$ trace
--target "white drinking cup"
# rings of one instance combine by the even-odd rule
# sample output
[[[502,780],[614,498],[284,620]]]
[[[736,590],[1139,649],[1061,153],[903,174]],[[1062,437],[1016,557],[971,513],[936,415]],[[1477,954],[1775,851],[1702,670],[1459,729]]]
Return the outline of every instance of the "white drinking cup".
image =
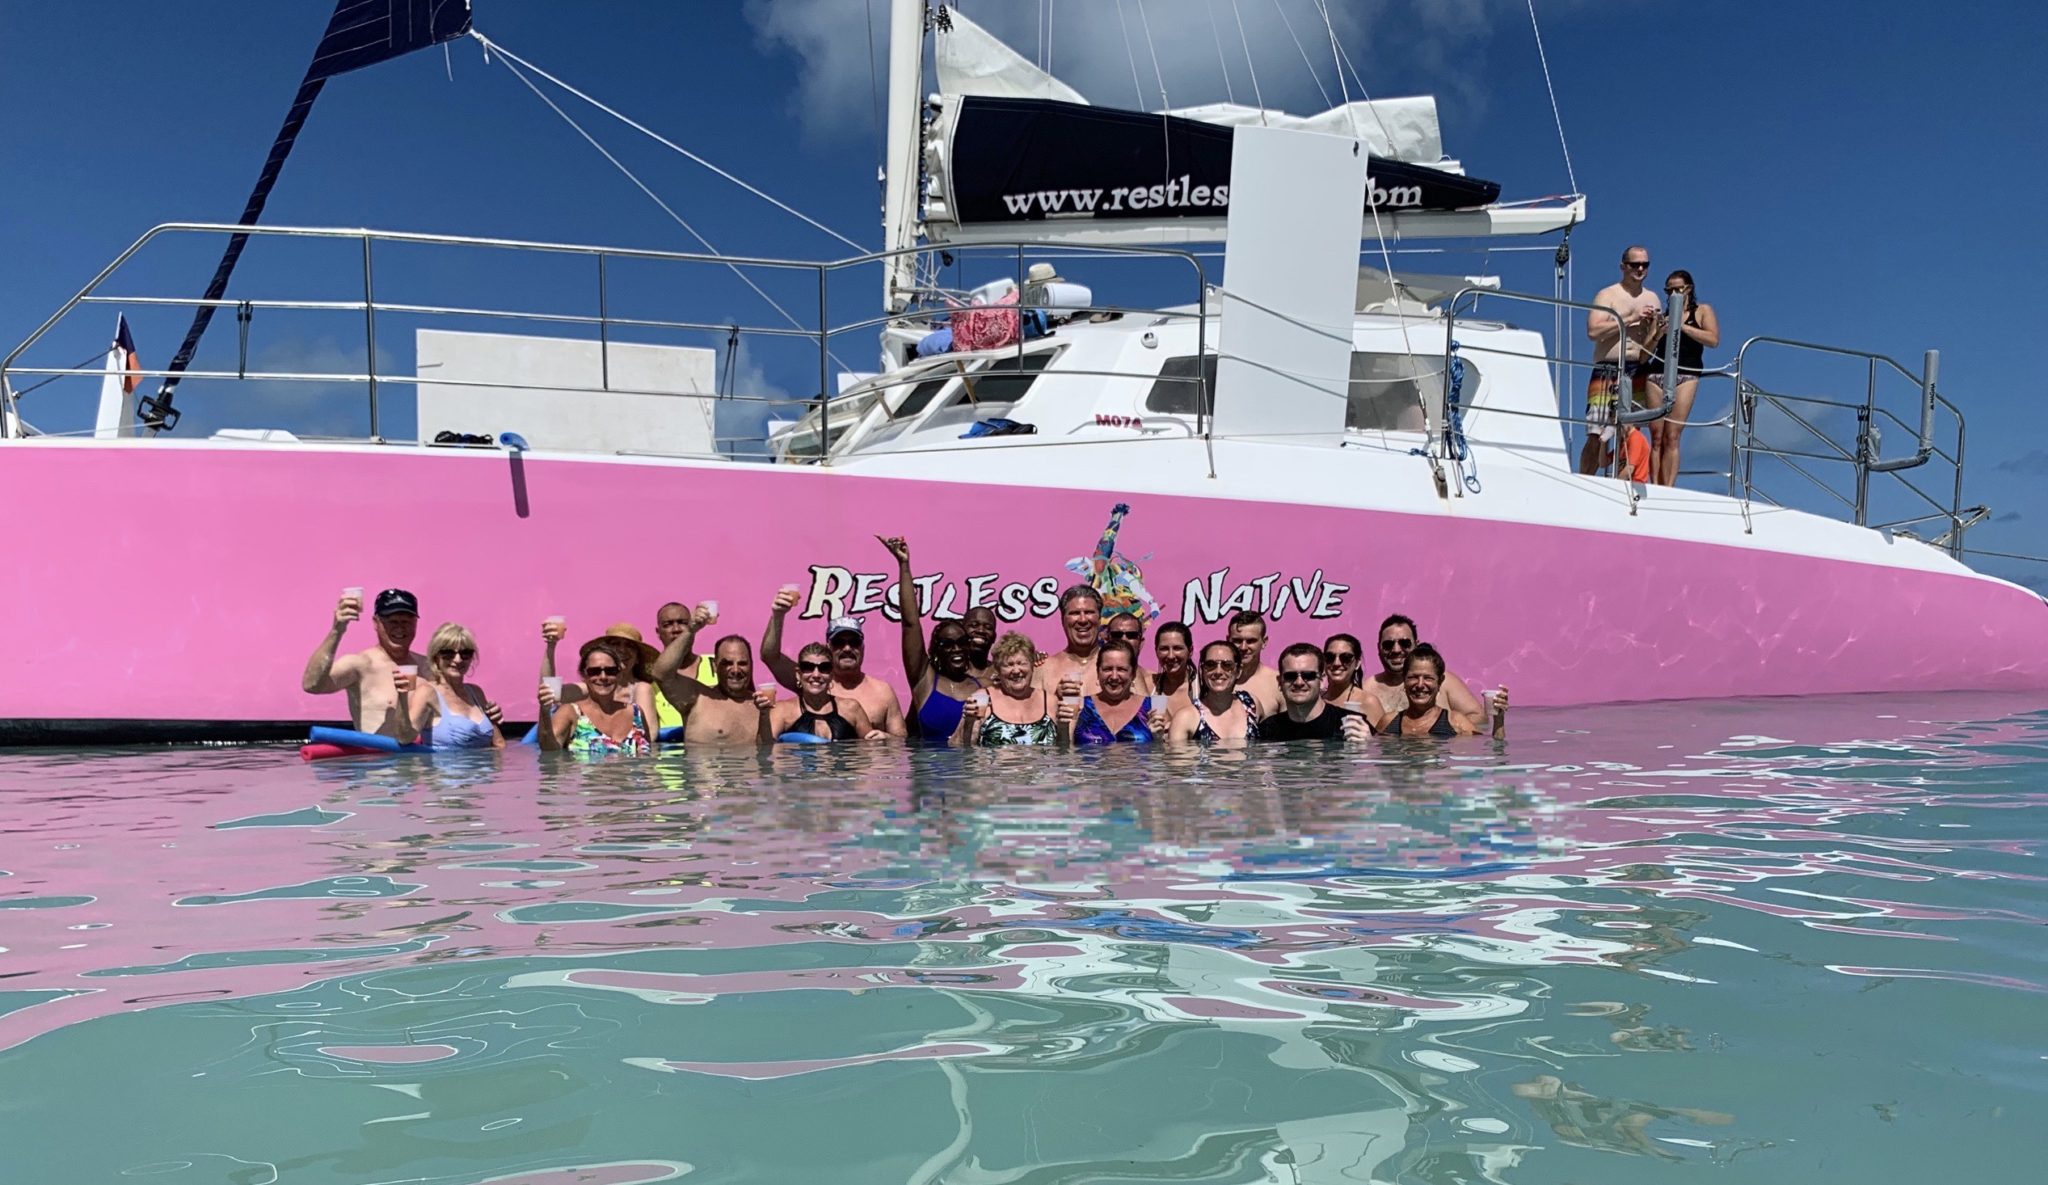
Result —
[[[550,693],[559,703],[563,688],[563,679],[558,676],[546,676],[541,679],[542,684]]]

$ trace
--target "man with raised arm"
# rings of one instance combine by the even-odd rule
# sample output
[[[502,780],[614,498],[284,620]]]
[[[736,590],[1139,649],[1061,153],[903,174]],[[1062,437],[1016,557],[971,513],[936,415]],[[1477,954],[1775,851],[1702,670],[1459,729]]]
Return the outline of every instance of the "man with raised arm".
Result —
[[[713,651],[713,663],[719,682],[707,688],[694,678],[694,662],[689,662],[690,671],[682,671],[691,653],[693,633],[686,624],[669,642],[649,672],[660,690],[682,717],[686,745],[769,744],[774,738],[770,716],[776,697],[772,688],[755,688],[752,653],[746,638],[734,633],[719,640]]]
[[[899,739],[907,737],[908,725],[895,690],[887,683],[864,672],[865,649],[864,626],[859,618],[841,615],[828,623],[825,643],[832,654],[834,693],[857,701],[877,730]],[[786,588],[777,594],[761,642],[761,660],[778,684],[794,692],[801,691],[797,666],[782,652],[782,636],[786,613],[797,604],[799,593]]]
[[[1620,280],[1600,290],[1592,303],[1601,308],[1588,311],[1585,335],[1594,343],[1595,361],[1586,392],[1588,430],[1580,461],[1581,474],[1597,473],[1604,450],[1598,424],[1604,419],[1611,424],[1624,378],[1629,384],[1634,400],[1651,407],[1661,403],[1661,389],[1647,382],[1648,369],[1661,327],[1662,304],[1658,296],[1646,289],[1644,281],[1651,263],[1647,247],[1632,244],[1622,253]]]
[[[387,589],[376,596],[373,622],[377,645],[337,658],[337,649],[350,624],[359,619],[363,605],[358,595],[344,595],[336,605],[331,628],[308,660],[302,678],[302,690],[311,695],[346,691],[351,722],[356,731],[392,737],[406,743],[417,740],[409,716],[409,696],[415,691],[415,676],[398,673],[399,666],[420,667],[428,660],[409,649],[418,629],[417,598],[403,589]]]
[[[1267,639],[1267,627],[1263,616],[1255,610],[1246,609],[1233,614],[1228,623],[1227,638],[1239,659],[1238,698],[1252,707],[1261,717],[1273,715],[1281,710],[1282,698],[1277,671],[1261,662]]]
[[[1417,625],[1410,617],[1397,613],[1384,619],[1378,634],[1377,651],[1382,668],[1364,683],[1365,690],[1378,698],[1384,714],[1392,715],[1407,710],[1408,702],[1405,686],[1405,670],[1408,658],[1419,642]],[[1440,682],[1437,704],[1462,717],[1476,729],[1487,725],[1487,708],[1463,680],[1446,670]]]
[[[1371,735],[1365,716],[1329,704],[1322,696],[1322,648],[1310,643],[1296,643],[1285,648],[1281,653],[1277,675],[1283,708],[1258,723],[1257,740],[1266,742],[1313,739],[1361,742]]]
[[[1035,676],[1035,682],[1046,688],[1056,687],[1071,678],[1079,683],[1080,695],[1091,695],[1098,690],[1095,661],[1098,648],[1103,600],[1099,593],[1089,585],[1079,584],[1070,587],[1061,594],[1059,601],[1062,628],[1065,636],[1064,649],[1046,656]]]

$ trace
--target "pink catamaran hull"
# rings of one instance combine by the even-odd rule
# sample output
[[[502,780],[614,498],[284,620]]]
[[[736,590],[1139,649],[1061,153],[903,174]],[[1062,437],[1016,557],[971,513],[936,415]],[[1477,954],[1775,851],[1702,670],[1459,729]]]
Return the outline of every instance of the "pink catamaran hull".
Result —
[[[476,677],[515,720],[531,718],[540,618],[564,613],[574,642],[623,619],[651,635],[656,606],[669,599],[720,601],[723,631],[758,638],[777,587],[795,581],[806,590],[789,646],[818,637],[823,618],[847,611],[868,620],[870,669],[899,678],[892,563],[876,534],[908,536],[927,605],[944,616],[984,602],[1047,648],[1058,644],[1055,596],[1084,574],[1210,640],[1239,607],[1267,613],[1273,649],[1345,630],[1368,639],[1385,613],[1409,613],[1473,686],[1510,685],[1519,705],[1887,690],[2020,689],[2048,687],[2048,604],[2000,580],[1718,545],[1479,519],[1095,490],[1033,489],[863,476],[813,468],[362,449],[129,443],[10,446],[5,453],[12,555],[0,588],[16,638],[0,655],[0,740],[230,735],[339,719],[342,699],[301,694],[298,676],[342,586],[407,587],[421,598],[423,633],[445,619],[471,626],[483,647]],[[1103,530],[1118,502],[1131,507],[1106,547]],[[344,645],[369,646],[372,631],[359,625]]]

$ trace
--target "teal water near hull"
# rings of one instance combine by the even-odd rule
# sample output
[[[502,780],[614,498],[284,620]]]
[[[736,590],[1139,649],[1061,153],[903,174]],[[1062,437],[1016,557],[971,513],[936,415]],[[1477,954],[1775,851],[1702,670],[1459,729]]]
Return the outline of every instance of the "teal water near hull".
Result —
[[[954,1182],[1683,1182],[1882,1182],[2039,1179],[2048,1091],[2048,698],[1942,695],[1521,711],[1510,740],[1345,750],[966,752],[823,746],[587,764],[532,752],[300,762],[289,748],[0,753],[0,1182],[317,1183]]]

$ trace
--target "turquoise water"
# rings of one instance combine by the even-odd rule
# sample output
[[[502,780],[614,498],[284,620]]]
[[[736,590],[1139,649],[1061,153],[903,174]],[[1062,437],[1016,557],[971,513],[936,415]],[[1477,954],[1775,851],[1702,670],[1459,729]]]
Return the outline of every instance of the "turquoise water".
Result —
[[[200,1183],[939,1182],[1694,1182],[1876,1182],[2039,1179],[2048,1106],[2048,701],[1973,695],[1521,711],[1510,742],[1362,751],[959,753],[840,747],[585,766],[516,751],[501,760],[354,759],[305,765],[288,749],[0,753],[0,1183]]]

